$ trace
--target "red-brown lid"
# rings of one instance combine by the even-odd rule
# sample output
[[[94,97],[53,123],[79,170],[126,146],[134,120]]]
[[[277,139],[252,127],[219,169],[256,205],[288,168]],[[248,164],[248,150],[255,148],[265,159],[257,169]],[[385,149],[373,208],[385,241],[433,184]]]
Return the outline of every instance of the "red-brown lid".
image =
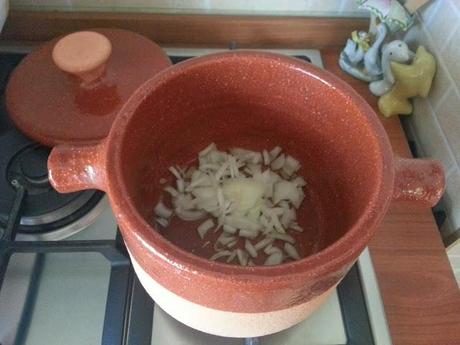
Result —
[[[6,105],[11,118],[18,128],[31,138],[45,145],[88,143],[99,141],[107,135],[119,110],[136,89],[155,74],[171,65],[171,61],[159,46],[139,34],[119,29],[96,29],[88,31],[79,32],[54,39],[28,55],[13,72],[6,90]]]

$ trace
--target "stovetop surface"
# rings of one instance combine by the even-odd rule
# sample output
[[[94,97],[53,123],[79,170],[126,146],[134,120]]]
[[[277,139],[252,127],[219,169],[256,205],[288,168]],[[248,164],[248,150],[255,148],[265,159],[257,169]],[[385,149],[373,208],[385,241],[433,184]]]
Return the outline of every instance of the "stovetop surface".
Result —
[[[20,244],[3,239],[0,243],[0,268],[6,256],[11,255],[3,283],[0,279],[0,345],[83,344],[153,344],[157,345],[180,344],[239,344],[320,345],[355,345],[362,344],[388,345],[390,341],[380,298],[368,252],[364,253],[327,302],[307,320],[285,331],[272,335],[250,340],[217,337],[194,330],[173,319],[159,308],[144,291],[134,274],[108,203],[105,197],[98,202],[103,211],[89,227],[63,241],[24,241]],[[0,90],[2,94],[0,128],[0,138],[15,131],[6,117],[3,94],[9,73],[22,58],[22,54],[0,54]],[[216,50],[167,49],[174,64],[192,56],[209,53]],[[306,60],[311,57],[312,62],[322,67],[319,52],[307,50],[286,50],[281,52]],[[9,152],[4,145],[0,145],[0,160],[9,157]],[[8,211],[14,201],[14,194],[4,206]],[[18,133],[16,135],[28,145],[35,145]],[[39,154],[46,156],[48,151],[38,148]],[[0,227],[5,228],[8,212],[2,226],[0,211]]]

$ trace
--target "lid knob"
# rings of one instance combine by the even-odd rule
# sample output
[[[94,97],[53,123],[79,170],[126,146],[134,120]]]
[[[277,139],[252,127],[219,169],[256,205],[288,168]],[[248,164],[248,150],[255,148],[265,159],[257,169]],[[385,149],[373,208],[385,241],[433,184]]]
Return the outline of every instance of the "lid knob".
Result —
[[[99,33],[90,31],[82,31],[70,34],[60,39],[55,45],[52,52],[52,58],[57,67],[63,71],[75,75],[80,78],[83,82],[88,83],[95,80],[102,75],[105,69],[105,64],[110,56],[112,48],[110,41],[103,35]]]

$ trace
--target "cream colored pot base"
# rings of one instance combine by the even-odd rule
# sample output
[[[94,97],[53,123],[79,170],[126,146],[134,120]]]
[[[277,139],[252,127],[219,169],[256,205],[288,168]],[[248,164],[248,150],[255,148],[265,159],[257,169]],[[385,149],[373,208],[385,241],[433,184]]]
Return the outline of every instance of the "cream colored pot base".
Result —
[[[148,293],[160,307],[174,318],[188,326],[201,331],[211,334],[228,337],[256,337],[278,332],[290,327],[304,320],[324,302],[332,292],[335,287],[331,288],[321,295],[310,301],[290,308],[271,312],[257,313],[242,313],[223,311],[209,308],[187,300],[166,289],[148,275],[132,256],[131,257],[134,269],[141,283]]]

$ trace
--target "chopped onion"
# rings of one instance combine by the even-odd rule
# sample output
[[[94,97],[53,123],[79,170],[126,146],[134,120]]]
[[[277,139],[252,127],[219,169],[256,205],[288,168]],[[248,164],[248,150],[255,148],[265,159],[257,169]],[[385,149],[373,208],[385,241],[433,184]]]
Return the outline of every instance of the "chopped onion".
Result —
[[[157,204],[154,210],[156,215],[159,217],[168,219],[173,213],[173,211],[164,205],[164,203],[160,200]]]
[[[156,217],[158,218],[155,218],[155,221],[163,227],[167,227],[169,225],[169,221],[166,219],[160,217]]]
[[[241,266],[246,266],[248,261],[248,254],[244,251],[241,249],[237,249],[236,252],[238,259],[239,262]]]
[[[287,234],[283,234],[274,232],[268,235],[269,237],[280,240],[294,244],[295,242],[294,238],[291,236]]]
[[[294,158],[293,157],[288,155],[285,160],[284,163],[283,167],[283,171],[289,176],[296,172],[300,169],[300,165],[299,161]]]
[[[268,152],[266,151],[268,150],[263,150],[263,153],[262,151],[264,165],[269,165],[271,160]]]
[[[302,177],[299,176],[295,177],[292,181],[292,183],[297,184],[295,185],[299,187],[303,187],[307,184],[306,182]]]
[[[218,150],[216,144],[212,143],[198,153],[198,165],[185,167],[170,166],[169,170],[175,177],[176,188],[170,185],[165,185],[163,190],[171,196],[173,211],[160,201],[155,207],[155,222],[164,227],[169,226],[169,219],[174,215],[185,221],[193,221],[208,218],[196,228],[202,240],[213,227],[218,236],[216,240],[206,241],[204,245],[211,245],[216,252],[211,258],[215,260],[226,257],[229,264],[237,257],[239,264],[244,266],[255,264],[249,259],[258,257],[258,251],[263,250],[267,257],[265,265],[281,264],[286,257],[296,260],[300,258],[295,247],[295,239],[288,234],[293,231],[304,231],[297,223],[296,211],[300,206],[305,196],[303,188],[306,184],[305,180],[296,174],[301,167],[299,161],[282,151],[278,145],[271,150],[255,151],[242,148],[234,148],[227,152]],[[285,256],[279,247],[272,245],[278,240],[283,241]],[[251,240],[262,236],[254,245]],[[167,179],[160,179],[161,184],[167,183]],[[240,247],[244,242],[244,249]]]
[[[282,253],[282,252],[278,247],[271,245],[267,246],[264,250],[264,253],[268,255],[270,255],[274,253]]]
[[[280,154],[282,150],[281,147],[277,146],[273,148],[269,153],[271,160],[273,160]]]
[[[257,251],[258,250],[262,249],[271,244],[274,242],[274,238],[272,238],[266,237],[255,244],[254,247]]]
[[[232,262],[235,258],[237,255],[237,251],[235,250],[233,250],[231,254],[226,261],[228,263]]]
[[[198,226],[197,231],[200,237],[203,239],[205,235],[214,225],[214,223],[212,219],[208,219],[200,225]]]
[[[286,155],[282,154],[280,156],[273,161],[272,161],[271,165],[270,165],[273,170],[278,170],[282,168],[285,163],[285,156]]]
[[[238,229],[232,226],[225,224],[223,226],[223,231],[228,233],[230,234],[234,234],[236,233]]]
[[[239,232],[239,236],[249,238],[254,238],[256,237],[258,233],[255,231],[254,231],[247,229],[240,229]]]
[[[250,241],[246,239],[245,244],[245,248],[246,250],[252,258],[256,258],[257,256],[257,252],[255,248]]]
[[[291,244],[286,242],[284,245],[284,249],[288,256],[295,260],[299,260],[300,258],[300,256],[297,251],[295,247]]]
[[[206,214],[205,212],[201,211],[193,211],[176,208],[174,211],[177,216],[181,219],[185,221],[195,221],[203,218]]]
[[[266,260],[264,264],[264,265],[269,266],[277,265],[282,263],[283,259],[283,254],[280,252],[275,252],[269,256]]]
[[[171,166],[170,168],[169,166],[169,170],[176,178],[177,180],[182,179],[182,177],[178,170],[175,167]]]
[[[303,232],[303,228],[301,228],[297,223],[293,223],[290,225],[290,229],[291,229],[298,232]]]
[[[231,256],[232,254],[233,253],[227,250],[222,250],[224,251],[220,251],[211,256],[210,259],[211,260],[213,261],[226,256]]]
[[[165,188],[164,186],[164,191],[168,192],[172,197],[177,197],[179,194],[179,192],[171,186],[166,186]]]
[[[206,148],[199,152],[199,156],[205,156],[210,152],[217,149],[216,144],[214,143],[210,143],[212,144],[209,144]]]

